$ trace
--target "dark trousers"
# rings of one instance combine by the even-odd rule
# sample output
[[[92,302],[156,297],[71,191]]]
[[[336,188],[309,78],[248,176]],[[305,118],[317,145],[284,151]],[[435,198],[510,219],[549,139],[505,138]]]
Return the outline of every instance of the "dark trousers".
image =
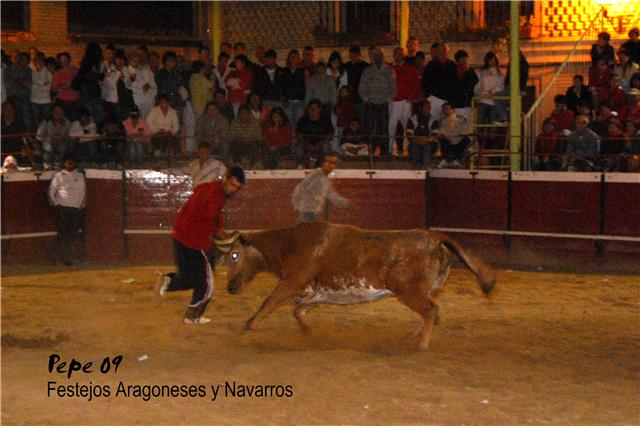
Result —
[[[365,132],[371,136],[371,145],[374,149],[380,146],[382,153],[387,153],[389,140],[388,133],[388,104],[384,103],[385,104],[365,104]]]
[[[238,141],[233,141],[230,147],[232,159],[234,163],[242,163],[245,168],[251,169],[256,164],[260,157],[261,146],[259,141],[242,142]]]
[[[211,265],[215,263],[204,250],[199,250],[188,248],[174,238],[174,253],[178,267],[178,272],[174,272],[166,275],[171,279],[166,291],[177,291],[193,289],[193,295],[186,316],[191,319],[199,318],[203,314],[212,295],[214,282],[213,271]]]
[[[78,208],[58,206],[56,210],[57,237],[56,242],[50,253],[51,259],[54,263],[61,260],[67,264],[71,264],[75,262],[82,262],[84,259],[83,238],[84,220],[84,211]]]
[[[438,138],[442,152],[442,156],[447,162],[451,162],[455,160],[461,161],[464,159],[464,155],[466,148],[470,145],[471,141],[467,137],[463,137],[457,144],[452,144],[448,138],[442,136]]]
[[[287,146],[272,150],[268,148],[264,148],[264,168],[268,170],[276,169],[283,155],[284,156],[290,154],[290,148]]]

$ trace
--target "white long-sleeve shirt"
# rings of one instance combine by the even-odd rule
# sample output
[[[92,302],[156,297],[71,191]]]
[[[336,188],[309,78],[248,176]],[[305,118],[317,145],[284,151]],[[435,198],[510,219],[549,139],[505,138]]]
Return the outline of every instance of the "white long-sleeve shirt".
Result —
[[[39,104],[47,104],[51,103],[51,94],[52,74],[44,67],[39,70],[32,71],[31,93],[30,100],[32,103]]]
[[[180,128],[177,113],[173,108],[169,107],[167,114],[165,115],[160,108],[160,106],[152,108],[146,120],[153,134],[154,134],[162,130],[169,132],[173,135],[177,134]]]
[[[71,124],[69,131],[70,138],[74,139],[78,139],[79,143],[83,143],[91,141],[96,140],[98,136],[97,132],[97,128],[95,123],[92,119],[87,125],[83,125],[78,119]]]
[[[128,69],[124,66],[121,71],[114,68],[108,67],[105,72],[105,76],[103,81],[102,90],[102,97],[106,102],[113,103],[118,103],[118,93],[117,86],[118,82],[121,77],[126,80],[128,77]]]
[[[142,110],[147,105],[152,106],[157,94],[157,87],[153,73],[150,68],[145,66],[135,68],[131,66],[128,66],[128,76],[125,80],[126,86],[132,91],[134,103]],[[131,75],[135,75],[135,80],[131,80]],[[149,86],[146,92],[144,88],[148,84]],[[141,113],[141,118],[146,119],[147,117],[143,117]]]
[[[84,175],[76,169],[70,172],[66,170],[62,170],[54,175],[50,184],[48,194],[50,201],[54,206],[72,207],[74,208],[83,209],[85,205],[86,189],[85,179]]]
[[[349,206],[349,202],[335,191],[332,186],[329,177],[325,175],[322,169],[318,168],[297,185],[294,190],[292,196],[292,202],[295,209],[302,213],[308,212],[321,213],[324,209],[327,200],[332,204],[338,207],[344,208]]]
[[[475,94],[480,96],[490,92],[494,94],[503,90],[504,88],[504,75],[499,73],[493,66],[492,68],[476,70],[479,80],[474,89]],[[495,101],[490,98],[486,99],[482,99],[477,102],[489,105],[494,105]]]

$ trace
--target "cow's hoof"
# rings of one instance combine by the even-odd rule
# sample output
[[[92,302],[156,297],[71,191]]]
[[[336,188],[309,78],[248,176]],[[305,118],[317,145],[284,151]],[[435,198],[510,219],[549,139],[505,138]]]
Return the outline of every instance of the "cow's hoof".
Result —
[[[302,334],[307,335],[309,335],[311,332],[311,327],[307,326],[300,326],[300,330]]]
[[[427,352],[428,348],[428,344],[426,345],[420,344],[415,348],[420,352]]]

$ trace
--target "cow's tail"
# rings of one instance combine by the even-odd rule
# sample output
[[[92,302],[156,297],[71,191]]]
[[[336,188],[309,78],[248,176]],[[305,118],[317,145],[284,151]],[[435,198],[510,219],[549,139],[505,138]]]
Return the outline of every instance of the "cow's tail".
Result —
[[[495,270],[468,252],[459,244],[456,241],[444,234],[441,234],[441,243],[450,250],[470,269],[474,272],[483,292],[487,295],[490,293],[494,286],[496,281],[496,274]]]

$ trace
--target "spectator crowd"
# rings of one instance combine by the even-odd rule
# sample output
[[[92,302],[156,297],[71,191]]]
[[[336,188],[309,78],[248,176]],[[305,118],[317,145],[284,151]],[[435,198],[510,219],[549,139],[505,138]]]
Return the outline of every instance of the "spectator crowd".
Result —
[[[161,55],[142,46],[126,51],[110,44],[103,49],[98,44],[89,42],[77,68],[66,51],[49,58],[35,46],[24,52],[2,53],[2,158],[10,154],[11,162],[36,167],[61,168],[63,159],[72,154],[82,167],[140,167],[148,160],[182,158],[204,147],[227,166],[236,163],[248,168],[277,168],[283,158],[292,158],[300,168],[313,166],[324,153],[333,152],[343,157],[391,155],[406,155],[415,167],[464,167],[474,134],[471,124],[472,99],[476,96],[478,123],[489,124],[506,120],[509,65],[504,73],[495,52],[487,52],[481,69],[470,69],[467,51],[459,50],[452,56],[446,43],[435,43],[430,46],[430,61],[420,49],[418,39],[410,37],[405,48],[397,47],[389,59],[378,46],[369,47],[367,62],[359,46],[352,46],[344,59],[338,50],[331,53],[326,61],[317,61],[313,46],[290,50],[280,67],[275,49],[256,48],[254,61],[249,60],[244,43],[223,43],[215,62],[206,46],[199,47],[197,59],[190,61],[170,50]],[[592,50],[593,65],[587,78],[578,74],[567,93],[556,97],[556,108],[536,141],[536,168],[540,170],[628,170],[630,158],[639,151],[640,89],[638,29],[632,29],[629,41],[618,50],[617,57],[606,33],[602,33]],[[525,89],[528,73],[527,59],[520,55],[520,90]],[[480,144],[489,148],[494,141],[489,137],[480,137]]]
[[[610,43],[610,34],[601,32],[591,50],[591,66],[586,77],[579,74],[574,76],[572,86],[567,89],[565,94],[557,94],[554,99],[555,108],[549,117],[545,119],[541,131],[535,142],[534,170],[606,171],[640,171],[640,45],[638,28],[634,28],[629,31],[629,40],[620,46],[617,53]]]

